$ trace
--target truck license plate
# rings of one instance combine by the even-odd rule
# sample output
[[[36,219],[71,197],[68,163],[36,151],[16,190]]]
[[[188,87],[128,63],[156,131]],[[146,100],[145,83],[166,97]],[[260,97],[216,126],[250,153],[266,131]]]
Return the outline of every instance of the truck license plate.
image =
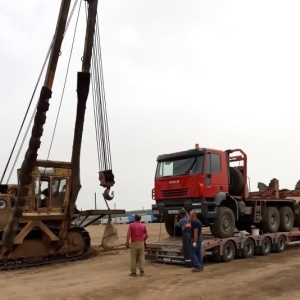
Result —
[[[179,210],[170,210],[169,209],[168,214],[178,214],[179,212]]]

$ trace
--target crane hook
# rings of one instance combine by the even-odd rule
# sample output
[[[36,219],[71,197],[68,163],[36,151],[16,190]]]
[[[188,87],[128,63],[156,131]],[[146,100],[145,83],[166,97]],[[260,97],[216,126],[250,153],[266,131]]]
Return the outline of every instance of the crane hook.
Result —
[[[114,197],[114,192],[112,191],[111,195],[109,195],[110,189],[110,187],[109,187],[104,191],[103,195],[104,199],[109,201],[113,199]]]

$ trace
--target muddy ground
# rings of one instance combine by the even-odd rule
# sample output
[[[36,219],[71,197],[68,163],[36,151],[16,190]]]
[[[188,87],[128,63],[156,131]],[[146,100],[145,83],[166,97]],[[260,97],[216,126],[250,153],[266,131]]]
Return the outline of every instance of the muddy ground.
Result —
[[[153,265],[147,262],[146,267],[146,277],[129,278],[129,250],[123,250],[116,253],[102,254],[84,261],[73,262],[24,270],[18,270],[0,273],[0,286],[1,290],[0,299],[40,299],[63,300],[72,299],[76,300],[101,299],[113,299],[124,300],[141,299],[145,300],[156,299],[202,299],[242,299],[246,300],[255,299],[300,299],[300,248],[292,245],[286,252],[279,254],[271,254],[266,257],[255,257],[244,260],[240,259],[227,263],[206,263],[204,273],[192,273],[190,269],[178,266],[158,264]],[[94,245],[99,245],[104,228],[103,225],[88,227]],[[120,243],[124,243],[128,225],[117,225]],[[160,224],[147,224],[151,238],[157,238]]]

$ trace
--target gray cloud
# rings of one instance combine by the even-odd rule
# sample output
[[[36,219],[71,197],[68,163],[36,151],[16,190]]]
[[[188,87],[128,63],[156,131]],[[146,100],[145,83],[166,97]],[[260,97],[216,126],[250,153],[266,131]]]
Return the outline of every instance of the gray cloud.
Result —
[[[110,1],[99,1],[99,12],[105,84],[113,164],[116,181],[115,190],[117,207],[126,209],[148,207],[152,204],[151,195],[157,155],[193,147],[196,142],[201,146],[221,149],[234,148],[243,148],[248,155],[251,188],[255,189],[258,180],[268,183],[273,176],[279,178],[281,187],[292,188],[299,178],[300,161],[297,155],[299,151],[298,130],[300,125],[297,102],[299,95],[300,43],[298,37],[300,22],[298,15],[300,3],[296,1],[186,1],[172,0],[158,1],[118,0]],[[1,115],[0,122],[2,133],[0,171],[4,168],[40,69],[53,35],[60,3],[58,0],[45,2],[18,0],[0,5],[0,48]],[[69,78],[51,158],[62,160],[70,160],[76,101],[76,72],[80,69],[85,26],[83,14],[80,21]],[[93,121],[92,98],[88,104],[84,133],[81,165],[83,186],[78,198],[78,207],[92,208],[94,192],[98,192],[99,206],[105,207],[100,195],[103,190],[99,188],[95,135]],[[42,159],[46,156],[60,99],[72,34],[72,24],[63,46],[41,149],[39,154]]]

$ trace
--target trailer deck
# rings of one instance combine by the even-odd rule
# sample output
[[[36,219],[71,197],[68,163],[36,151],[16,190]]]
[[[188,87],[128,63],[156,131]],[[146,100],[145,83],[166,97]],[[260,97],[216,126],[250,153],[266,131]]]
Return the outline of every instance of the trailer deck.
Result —
[[[209,234],[202,234],[203,239],[201,252],[204,260],[208,260],[210,258],[215,261],[229,262],[236,258],[247,258],[256,255],[267,255],[272,252],[282,253],[288,245],[300,244],[300,230],[296,229],[289,232],[282,232],[262,234],[255,235],[251,234],[243,234],[240,232],[236,232],[233,237],[222,239],[216,238]],[[145,256],[146,260],[163,263],[185,265],[185,263],[182,251],[182,244],[181,237],[167,237],[169,238],[151,240],[146,243]]]

